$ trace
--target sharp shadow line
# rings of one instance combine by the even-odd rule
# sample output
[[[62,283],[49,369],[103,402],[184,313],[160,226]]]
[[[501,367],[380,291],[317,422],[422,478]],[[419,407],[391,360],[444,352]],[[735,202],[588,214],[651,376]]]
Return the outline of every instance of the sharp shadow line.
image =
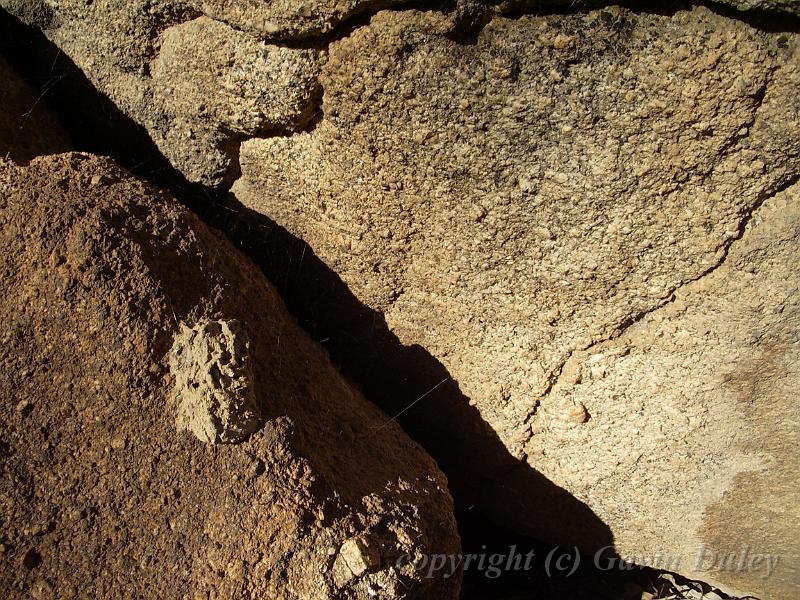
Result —
[[[578,547],[588,552],[614,544],[610,529],[589,507],[527,465],[510,455],[498,436],[482,419],[441,362],[420,346],[404,346],[391,331],[382,315],[361,303],[335,273],[318,258],[308,245],[266,217],[243,206],[234,196],[188,182],[159,151],[145,129],[121,112],[107,97],[98,91],[70,59],[41,33],[0,9],[0,50],[12,66],[32,85],[43,91],[79,150],[108,156],[144,179],[170,190],[175,197],[210,225],[220,230],[259,266],[281,294],[290,311],[313,338],[322,341],[343,373],[390,416],[398,413],[427,391],[427,396],[397,418],[402,427],[434,457],[448,477],[458,507],[499,515],[523,512],[529,525],[527,533],[556,544]]]

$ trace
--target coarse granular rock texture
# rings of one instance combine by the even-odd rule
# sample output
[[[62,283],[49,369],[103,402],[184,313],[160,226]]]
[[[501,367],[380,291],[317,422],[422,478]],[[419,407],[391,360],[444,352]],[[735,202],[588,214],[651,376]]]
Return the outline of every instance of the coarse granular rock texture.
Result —
[[[792,422],[773,429],[777,441],[762,440],[767,411],[737,411],[713,378],[716,352],[732,343],[731,361],[761,351],[757,337],[737,338],[741,316],[728,289],[715,291],[734,305],[718,305],[719,348],[705,350],[703,338],[688,339],[677,385],[672,364],[644,348],[613,346],[677,302],[674,298],[730,269],[728,262],[776,193],[800,177],[800,78],[797,34],[766,31],[703,8],[651,14],[612,7],[581,14],[522,16],[522,11],[553,11],[566,2],[459,3],[453,14],[412,10],[381,13],[336,30],[359,10],[376,10],[375,3],[299,4],[142,2],[55,0],[28,5],[2,0],[1,4],[40,28],[127,114],[144,126],[171,162],[190,180],[223,187],[243,173],[232,189],[239,201],[305,241],[366,309],[367,331],[393,338],[413,360],[395,360],[391,353],[365,352],[343,357],[371,382],[370,397],[401,420],[433,450],[465,502],[515,529],[586,550],[613,543],[623,555],[676,555],[690,572],[700,544],[729,550],[737,539],[760,553],[796,551],[751,529],[746,482],[758,487],[796,471],[787,440],[797,433]],[[372,563],[372,544],[353,533],[332,564],[334,583]],[[311,312],[335,317],[347,310],[317,292],[306,259],[288,277],[307,287]],[[797,538],[792,513],[775,511],[792,491],[776,483],[779,492],[761,493],[776,527]],[[706,577],[743,590],[761,589],[757,570],[737,576],[715,569]],[[625,382],[602,387],[614,368],[636,357],[642,361]],[[793,3],[730,1],[740,9],[793,9]],[[763,397],[786,398],[770,370]],[[427,385],[408,395],[418,369],[432,372]],[[794,586],[785,571],[767,585]],[[339,337],[356,337],[343,316]],[[483,28],[461,29],[471,14]],[[748,435],[763,454],[741,443]],[[789,270],[775,285],[794,281]]]
[[[191,124],[202,116],[219,128],[246,135],[276,131],[289,131],[308,122],[316,111],[316,96],[321,95],[315,65],[316,52],[266,45],[221,23],[202,17],[167,29],[160,40],[160,49],[151,66],[154,88],[163,106],[170,108],[176,116],[181,115]]]
[[[345,28],[361,24],[355,17],[371,15],[384,8],[407,9],[405,0],[96,0],[0,0],[0,7],[40,30],[86,75],[90,82],[122,111],[145,129],[162,153],[188,180],[214,188],[227,188],[238,176],[238,154],[241,141],[254,137],[295,133],[311,126],[321,115],[319,108],[322,91],[318,78],[320,66],[325,62],[330,37],[347,35]],[[441,33],[455,37],[478,30],[488,19],[508,13],[582,9],[604,4],[593,0],[497,1],[463,0],[438,3]],[[798,12],[797,2],[786,0],[730,0],[729,4],[744,10]]]
[[[174,398],[177,415],[176,422],[178,429],[191,431],[199,440],[210,443],[242,441],[259,428],[261,417],[254,387],[255,377],[249,351],[249,340],[246,330],[236,321],[204,321],[191,328],[183,326],[175,338],[169,357],[170,370],[175,379]]]
[[[87,78],[125,114],[144,127],[159,149],[190,181],[214,187],[230,184],[238,173],[237,153],[240,141],[249,136],[279,132],[290,132],[303,128],[315,114],[321,90],[316,79],[321,51],[278,47],[206,17],[181,2],[161,0],[101,0],[89,3],[82,0],[34,1],[38,9],[9,0],[0,0],[0,5],[28,23],[37,26],[86,74]]]
[[[529,452],[555,456],[543,474],[564,482],[595,508],[609,522],[626,522],[627,528],[615,528],[615,543],[637,557],[662,556],[669,569],[764,599],[796,598],[800,585],[800,540],[796,532],[800,519],[800,455],[800,418],[797,413],[797,392],[800,388],[800,279],[796,273],[800,254],[800,183],[767,200],[756,212],[739,241],[734,242],[723,265],[710,274],[681,288],[670,303],[646,316],[619,337],[574,354],[538,413],[549,423],[548,435],[532,439]],[[578,406],[590,416],[586,424],[571,418],[571,409]],[[672,555],[664,551],[665,538],[671,541]]]
[[[332,44],[322,74],[325,117],[313,131],[289,137],[247,140],[240,151],[243,176],[232,188],[239,200],[303,239],[367,306],[378,311],[402,344],[421,346],[440,362],[508,452],[528,467],[494,475],[490,456],[483,462],[440,441],[457,436],[432,397],[408,409],[407,420],[433,429],[452,480],[498,479],[477,503],[510,526],[557,541],[594,546],[582,523],[559,517],[551,501],[543,507],[516,477],[534,469],[587,505],[610,527],[621,552],[680,551],[684,540],[699,539],[701,522],[738,474],[753,471],[756,462],[730,460],[729,424],[717,413],[702,421],[694,405],[677,427],[668,403],[653,399],[653,414],[640,411],[613,394],[597,396],[592,406],[558,402],[551,388],[577,354],[619,335],[645,315],[669,302],[677,290],[715,270],[762,201],[800,176],[800,77],[797,34],[769,34],[700,7],[665,17],[612,8],[585,14],[491,20],[474,45],[460,45],[442,35],[438,13],[382,12],[347,38]],[[689,468],[680,467],[686,436],[702,424],[707,445]],[[738,423],[756,437],[761,418],[755,412]],[[574,430],[559,435],[555,416],[563,416]],[[706,375],[698,370],[689,388],[707,385]],[[645,467],[651,488],[629,473]],[[651,527],[631,526],[631,516],[651,521]],[[692,506],[691,520],[677,506]],[[653,390],[668,394],[669,382]],[[642,433],[655,427],[661,437]]]
[[[203,0],[189,0],[189,4],[205,14],[228,24],[237,29],[249,31],[259,36],[277,39],[289,39],[306,38],[331,32],[336,26],[357,15],[394,5],[398,7],[409,0]]]
[[[36,159],[27,168],[5,163],[0,168],[0,275],[4,292],[0,304],[0,464],[0,586],[6,598],[189,598],[456,598],[460,579],[422,578],[401,556],[459,550],[446,479],[418,446],[338,375],[323,349],[304,335],[255,266],[166,194],[131,177],[108,160],[80,153]],[[207,338],[205,348],[218,354],[220,365],[247,355],[252,370],[243,366],[233,374],[249,378],[264,424],[240,444],[206,444],[177,429],[169,353],[184,324]],[[353,557],[353,538],[370,551],[360,565]],[[341,562],[355,569],[348,576]]]
[[[48,109],[46,101],[32,90],[7,63],[4,59],[0,57],[0,128],[0,158],[10,159],[20,163],[26,162],[39,155],[65,152],[70,146],[69,137]]]

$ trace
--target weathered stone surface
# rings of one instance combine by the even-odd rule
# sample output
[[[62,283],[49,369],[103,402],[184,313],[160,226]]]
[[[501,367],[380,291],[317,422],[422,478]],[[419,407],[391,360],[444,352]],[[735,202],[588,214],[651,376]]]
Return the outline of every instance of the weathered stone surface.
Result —
[[[210,443],[242,441],[259,428],[261,417],[254,389],[255,378],[249,352],[249,342],[246,330],[237,321],[202,321],[191,328],[182,325],[169,354],[170,371],[175,379],[174,397],[176,412],[176,422],[178,430],[190,430],[199,440]]]
[[[16,3],[0,0],[0,5],[36,25],[86,74],[90,81],[122,111],[144,127],[167,158],[191,181],[214,187],[229,184],[238,173],[237,153],[240,140],[251,135],[293,131],[303,127],[315,113],[320,91],[316,76],[320,51],[276,47],[201,15],[180,2],[140,0],[106,0],[89,3],[79,0],[40,3],[41,10],[23,9]]]
[[[699,541],[714,504],[739,475],[755,470],[757,461],[722,457],[740,457],[721,412],[704,419],[704,459],[691,454],[684,439],[699,424],[703,409],[686,400],[687,415],[669,407],[667,380],[653,386],[649,413],[607,394],[565,401],[551,388],[570,376],[575,356],[621,334],[645,315],[669,302],[676,290],[716,269],[753,211],[767,197],[800,175],[800,107],[797,35],[767,34],[699,7],[664,17],[610,8],[581,15],[493,19],[473,45],[460,45],[440,35],[441,17],[435,13],[380,13],[348,38],[332,44],[322,75],[325,119],[311,132],[290,137],[246,141],[241,154],[243,177],[232,189],[241,202],[273,219],[310,245],[366,305],[381,312],[393,333],[406,345],[420,345],[442,363],[510,453],[586,503],[610,526],[621,552],[673,552],[685,557],[683,540]],[[484,493],[480,504],[507,524],[552,539],[581,539],[564,520],[539,518],[515,469]],[[608,366],[599,358],[574,375],[573,384],[601,377]],[[433,423],[442,416],[418,403],[407,418]],[[756,435],[762,423],[755,414],[737,424]],[[477,479],[490,463],[470,462],[462,469]],[[697,371],[693,387],[705,385],[705,373]],[[691,519],[675,507],[692,505]],[[447,426],[435,430],[447,438]]]
[[[151,67],[154,89],[161,105],[168,108],[177,119],[180,115],[194,123],[204,118],[219,127],[245,135],[278,131],[289,131],[306,123],[316,111],[316,96],[321,96],[315,63],[318,52],[266,45],[221,23],[202,17],[166,30],[160,41],[160,50]]]
[[[759,207],[739,241],[734,242],[723,265],[710,274],[681,288],[670,303],[646,316],[619,337],[574,354],[538,413],[549,423],[548,435],[533,439],[527,451],[558,457],[545,472],[595,505],[607,504],[600,517],[629,524],[615,530],[615,543],[622,548],[640,548],[638,556],[663,555],[664,539],[672,540],[680,563],[671,569],[761,598],[790,598],[800,589],[800,542],[795,532],[800,519],[800,463],[796,450],[800,435],[796,393],[800,386],[800,283],[796,266],[800,257],[800,184],[796,184]],[[583,404],[592,418],[580,426],[565,417],[570,407]]]
[[[427,578],[396,562],[405,553],[458,552],[459,545],[446,480],[422,449],[337,374],[323,349],[305,337],[256,267],[168,195],[132,178],[107,159],[74,153],[34,160],[29,167],[0,165],[0,281],[5,292],[0,300],[0,515],[3,556],[0,579],[5,598],[75,597],[376,598],[456,598],[459,581]],[[231,375],[224,348],[234,361],[246,352],[240,332],[247,332],[252,392],[265,423],[240,444],[203,444],[187,432],[176,432],[169,353],[181,323],[203,323],[196,332],[226,336],[218,346],[219,380]],[[333,567],[339,547],[355,537],[369,540],[372,559],[346,582],[336,579]]]
[[[52,154],[66,151],[69,147],[69,138],[55,118],[48,109],[46,101],[35,93],[14,71],[5,60],[0,57],[0,125],[0,158],[8,158],[20,163],[26,162],[39,155]]]
[[[731,359],[731,369],[743,369],[744,356],[788,352],[734,331],[740,323],[779,327],[766,316],[734,310],[735,293],[716,274],[747,277],[725,264],[746,244],[763,244],[765,256],[786,250],[774,239],[736,241],[764,214],[791,221],[760,203],[800,176],[800,106],[797,34],[765,32],[702,8],[670,14],[635,13],[613,7],[582,14],[493,18],[473,45],[454,42],[455,17],[437,12],[382,12],[323,51],[264,44],[263,38],[302,37],[331,31],[366,4],[197,3],[189,10],[170,2],[64,1],[26,12],[128,114],[145,126],[167,156],[189,179],[217,187],[237,177],[240,141],[281,132],[295,135],[245,141],[240,157],[244,176],[233,188],[239,200],[308,242],[366,306],[377,311],[404,345],[424,349],[440,362],[521,468],[497,470],[492,456],[482,460],[469,440],[483,433],[453,428],[423,394],[386,407],[424,426],[465,487],[476,481],[477,507],[514,528],[568,544],[591,543],[582,521],[558,518],[559,502],[540,502],[529,475],[536,471],[587,504],[612,531],[622,554],[672,553],[689,572],[700,543],[722,551],[743,540],[760,553],[796,554],[772,526],[795,532],[794,514],[773,509],[793,498],[783,474],[797,472],[789,445],[797,425],[783,416],[774,441],[763,439],[768,409],[736,412],[711,368]],[[688,301],[716,318],[713,348],[694,316],[672,315],[678,297],[711,283],[725,302],[709,307],[697,292]],[[790,590],[797,577],[786,571],[762,585],[752,573],[734,575],[717,572],[699,576],[746,590]],[[775,371],[766,368],[762,396],[785,408],[787,393]],[[663,314],[674,320],[656,342],[628,340]],[[748,481],[767,507],[768,524],[748,512]],[[350,563],[332,546],[337,582],[349,581]],[[777,267],[762,284],[769,291],[794,278]],[[738,8],[779,9],[779,2],[732,2]],[[494,4],[494,12],[532,8],[525,2]],[[787,287],[782,310],[791,315],[793,292]],[[469,2],[458,5],[476,15],[482,7]],[[323,112],[314,114],[323,87]],[[748,435],[763,451],[743,443]],[[557,2],[536,3],[551,11]]]
[[[370,11],[374,11],[394,5],[401,5],[408,0],[223,0],[190,0],[190,4],[208,16],[227,23],[236,28],[252,32],[260,36],[279,39],[294,38],[304,38],[331,32],[336,26],[354,16]]]
[[[241,139],[268,133],[292,132],[302,129],[317,112],[320,92],[316,79],[319,61],[324,59],[325,51],[296,48],[304,39],[330,33],[358,15],[390,7],[402,8],[406,0],[276,0],[96,0],[0,0],[0,6],[30,24],[40,28],[84,71],[93,84],[127,114],[144,127],[174,166],[192,181],[217,188],[229,185],[238,174],[237,157]],[[491,16],[510,12],[589,8],[603,2],[555,0],[538,2],[461,0],[453,4],[446,16],[448,31],[472,30]],[[727,0],[738,9],[756,11],[786,11],[798,14],[798,3],[793,0]],[[288,41],[294,48],[276,46]]]

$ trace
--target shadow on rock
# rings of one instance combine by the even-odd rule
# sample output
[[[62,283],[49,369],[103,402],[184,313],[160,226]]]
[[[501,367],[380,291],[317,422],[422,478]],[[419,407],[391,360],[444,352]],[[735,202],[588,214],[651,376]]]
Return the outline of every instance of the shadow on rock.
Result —
[[[317,257],[308,245],[266,217],[240,204],[230,193],[225,199],[228,216],[225,223],[215,222],[262,268],[307,332],[326,347],[337,365],[348,378],[358,384],[366,396],[392,417],[435,458],[448,477],[458,509],[478,511],[493,505],[495,513],[522,511],[531,515],[531,529],[536,532],[536,523],[561,522],[559,538],[547,541],[591,551],[614,544],[610,530],[585,504],[509,453],[496,434],[483,420],[442,364],[421,346],[404,346],[389,329],[382,315],[361,303],[336,274]]]
[[[613,545],[611,530],[589,507],[527,465],[510,455],[494,431],[483,420],[442,364],[421,346],[404,346],[390,331],[382,315],[362,304],[332,270],[315,255],[309,246],[266,217],[243,206],[231,195],[188,182],[161,154],[145,129],[125,115],[56,47],[43,34],[0,9],[0,50],[12,66],[48,99],[79,150],[109,156],[128,169],[155,184],[169,189],[176,198],[225,235],[260,267],[281,294],[287,306],[310,336],[326,347],[335,363],[349,379],[359,385],[366,396],[397,422],[434,457],[448,477],[457,508],[463,511],[506,513],[528,513],[532,532],[537,532],[537,524],[560,523],[559,539],[546,539],[551,543],[580,548],[586,552]]]

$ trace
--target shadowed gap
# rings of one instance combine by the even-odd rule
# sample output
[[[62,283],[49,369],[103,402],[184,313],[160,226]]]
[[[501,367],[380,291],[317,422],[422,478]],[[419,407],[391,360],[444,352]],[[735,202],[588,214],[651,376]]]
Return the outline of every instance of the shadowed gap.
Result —
[[[137,175],[167,189],[207,223],[223,231],[232,242],[254,260],[281,293],[290,310],[313,338],[323,343],[346,376],[359,385],[367,397],[392,416],[429,391],[424,398],[399,417],[398,421],[438,462],[450,480],[467,552],[479,552],[482,546],[502,547],[522,538],[527,545],[537,543],[498,528],[486,520],[488,512],[523,511],[529,516],[530,533],[551,543],[582,548],[588,557],[598,548],[614,545],[610,529],[584,504],[509,453],[439,361],[420,346],[404,347],[389,329],[382,315],[361,303],[334,272],[316,257],[309,246],[264,216],[242,206],[233,196],[188,182],[158,150],[144,129],[118,110],[102,93],[98,92],[78,68],[40,33],[0,10],[1,47],[6,59],[50,102],[74,140],[76,149],[110,156]],[[485,578],[472,582],[468,573],[465,595],[473,584],[475,597],[481,597]],[[620,597],[602,595],[595,589],[592,597]],[[557,534],[553,533],[552,523],[558,523]]]

